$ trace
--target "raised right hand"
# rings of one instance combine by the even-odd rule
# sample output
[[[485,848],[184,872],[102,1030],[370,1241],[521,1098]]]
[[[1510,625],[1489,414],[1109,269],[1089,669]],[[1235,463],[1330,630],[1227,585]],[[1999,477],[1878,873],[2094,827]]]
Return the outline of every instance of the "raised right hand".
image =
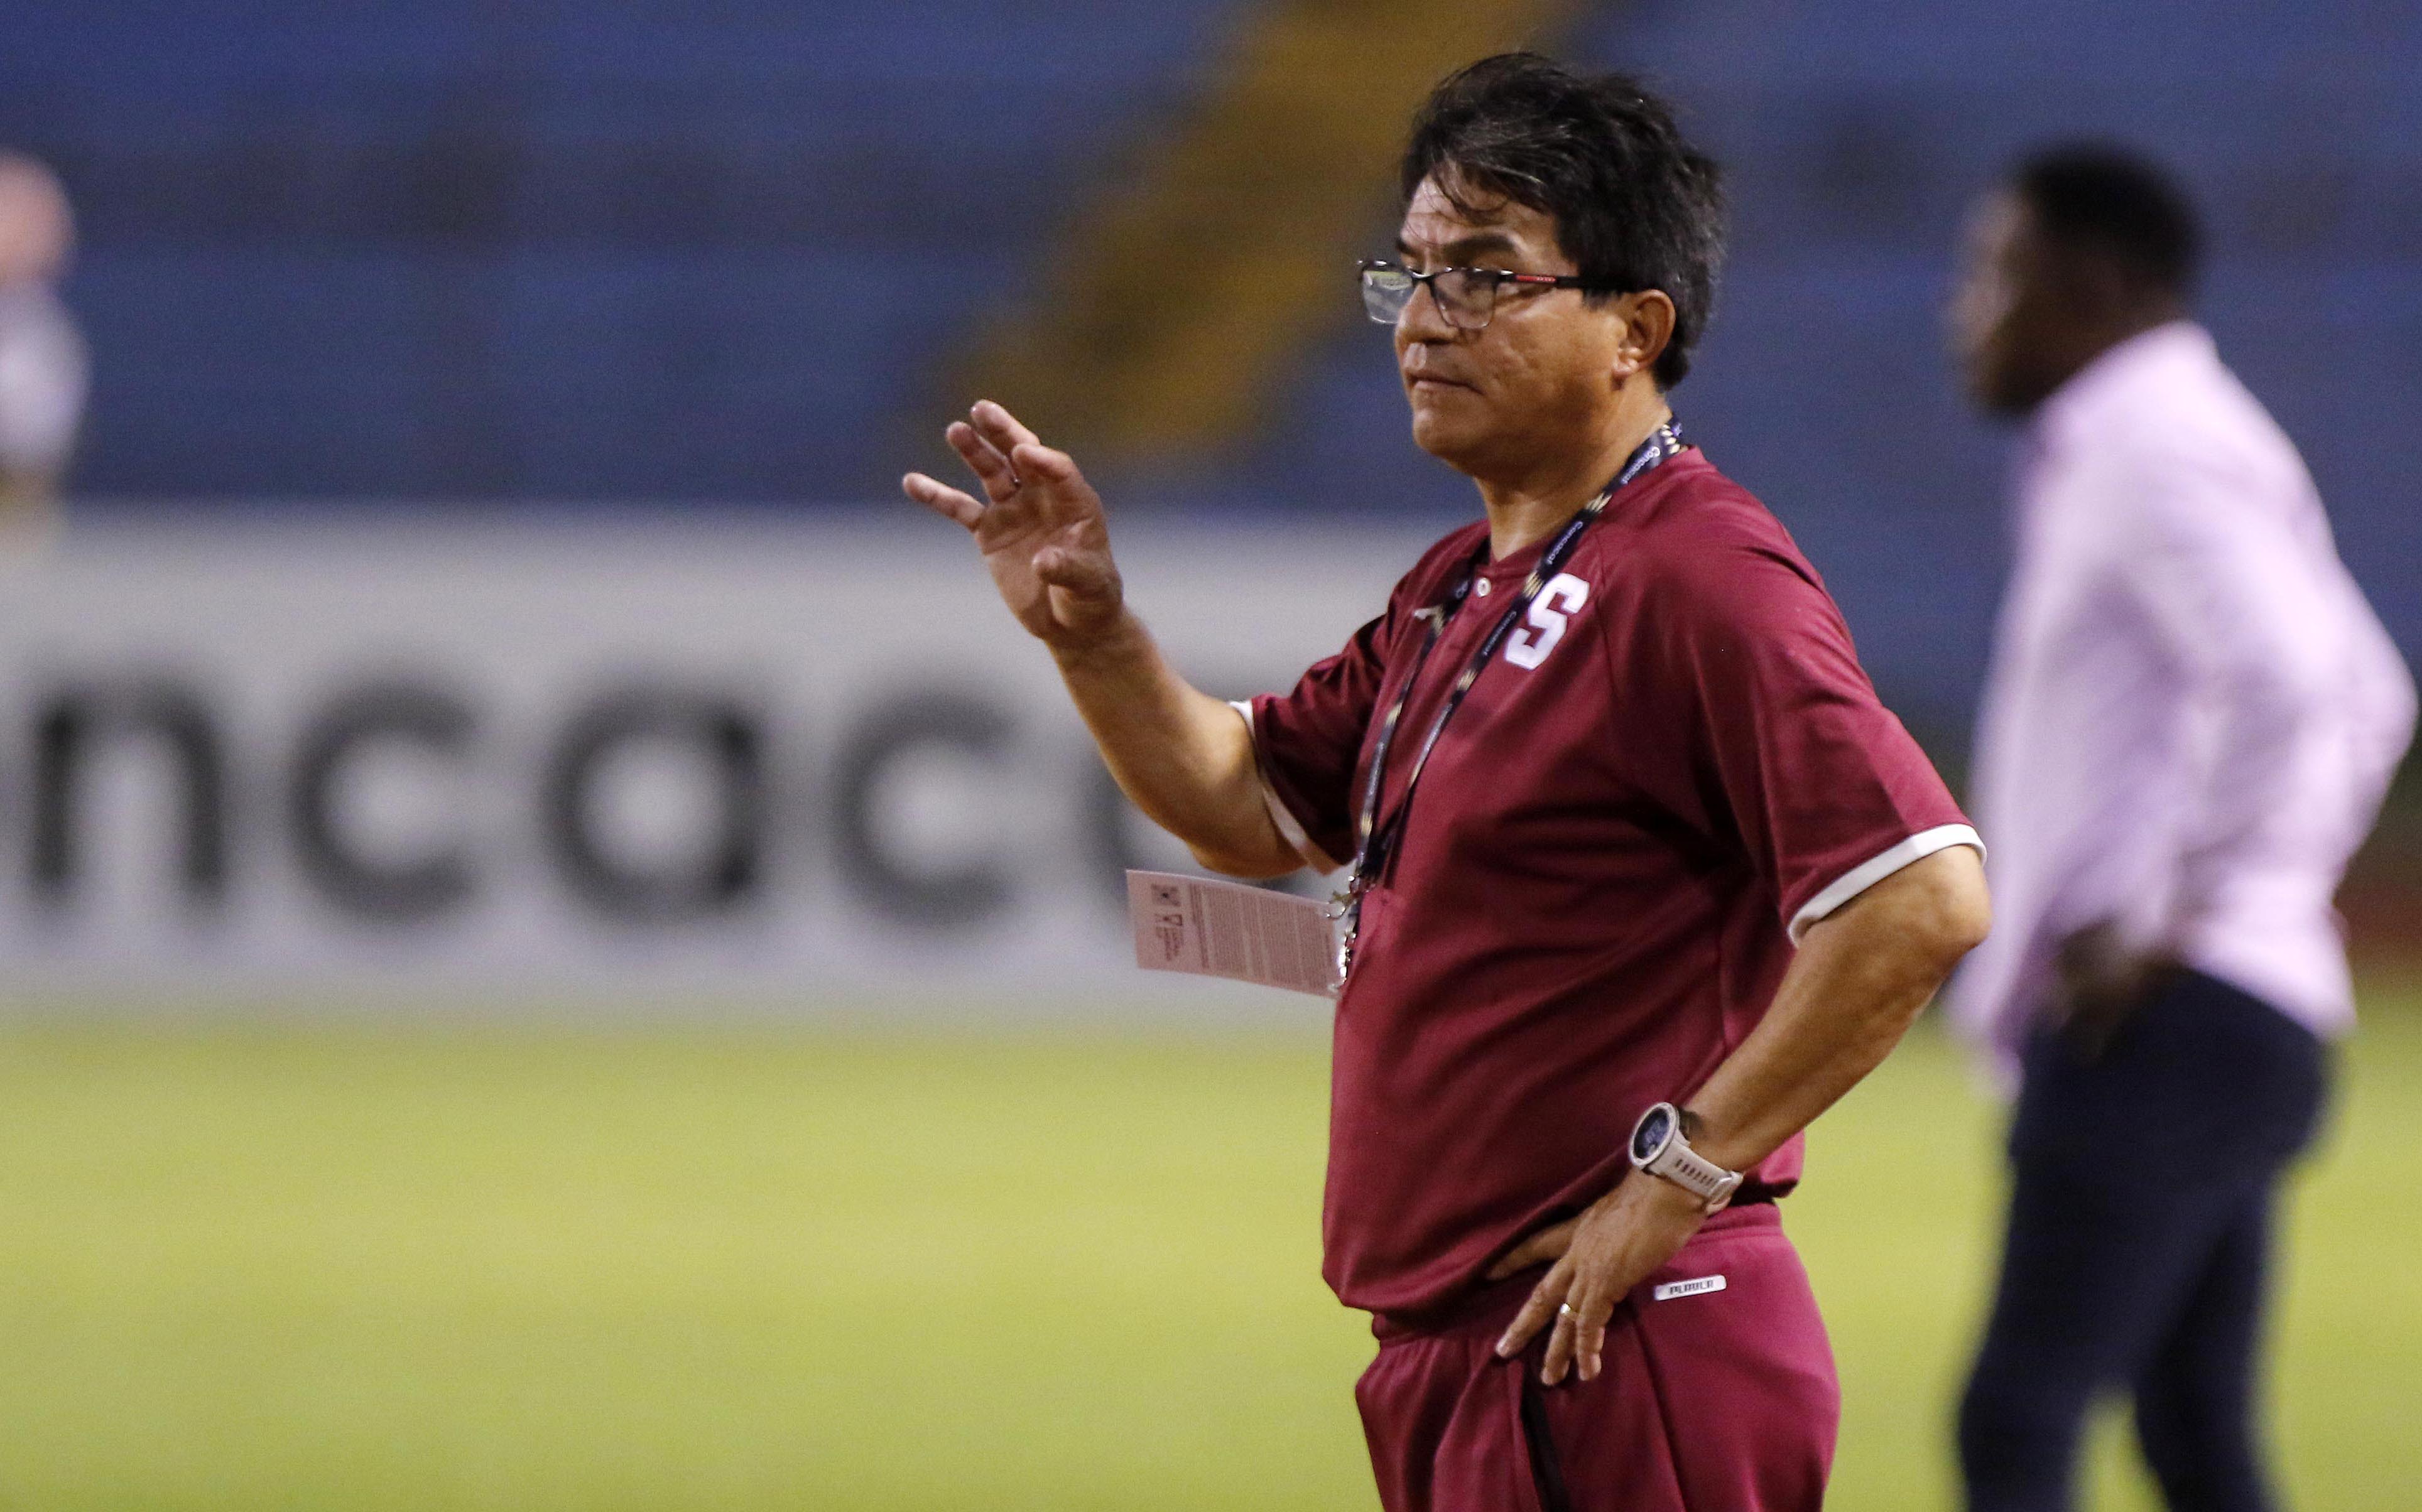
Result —
[[[1109,549],[1101,501],[1067,454],[1042,445],[1035,435],[997,402],[975,404],[968,419],[948,427],[946,438],[978,477],[986,496],[984,502],[919,472],[902,479],[907,497],[965,526],[976,541],[1003,600],[1025,628],[1058,652],[1080,650],[1109,635],[1122,621],[1123,585]]]

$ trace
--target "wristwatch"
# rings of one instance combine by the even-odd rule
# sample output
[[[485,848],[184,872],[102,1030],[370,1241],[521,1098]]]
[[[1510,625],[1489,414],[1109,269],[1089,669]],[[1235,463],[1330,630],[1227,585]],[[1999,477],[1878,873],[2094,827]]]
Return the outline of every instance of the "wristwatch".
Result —
[[[1648,1108],[1635,1126],[1630,1144],[1629,1156],[1634,1168],[1679,1186],[1700,1198],[1703,1212],[1711,1214],[1725,1207],[1743,1179],[1742,1174],[1725,1169],[1694,1152],[1683,1131],[1683,1113],[1672,1103],[1661,1102]]]

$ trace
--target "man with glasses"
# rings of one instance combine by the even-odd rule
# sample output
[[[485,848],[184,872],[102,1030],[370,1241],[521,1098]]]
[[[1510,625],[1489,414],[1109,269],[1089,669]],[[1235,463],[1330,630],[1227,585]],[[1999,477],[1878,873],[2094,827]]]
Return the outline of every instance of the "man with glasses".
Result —
[[[1439,541],[1403,579],[1381,614],[1289,691],[1234,708],[1188,687],[1124,603],[1099,504],[1073,463],[989,402],[947,432],[986,497],[912,474],[905,491],[970,529],[1010,609],[1047,647],[1124,791],[1214,870],[1259,878],[1350,862],[1343,921],[1349,964],[1336,1014],[1325,1273],[1345,1302],[1373,1313],[1380,1354],[1357,1389],[1382,1501],[1388,1508],[1816,1509],[1829,1468],[1839,1400],[1821,1320],[1774,1206],[1801,1177],[1801,1130],[1878,1064],[1987,923],[1977,835],[1860,670],[1839,614],[1779,523],[1681,439],[1666,401],[1708,319],[1722,242],[1718,172],[1637,85],[1518,54],[1481,62],[1443,83],[1414,124],[1396,258],[1362,268],[1365,308],[1392,331],[1417,444],[1474,480],[1486,517]]]

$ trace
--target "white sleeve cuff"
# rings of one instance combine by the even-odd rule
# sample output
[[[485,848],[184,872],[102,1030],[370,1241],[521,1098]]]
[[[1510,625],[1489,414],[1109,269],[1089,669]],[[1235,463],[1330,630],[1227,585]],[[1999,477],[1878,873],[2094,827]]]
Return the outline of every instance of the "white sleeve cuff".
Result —
[[[1809,928],[1873,886],[1917,861],[1942,850],[1964,846],[1983,855],[1986,849],[1977,832],[1968,824],[1942,825],[1910,836],[1840,876],[1802,907],[1789,923],[1788,935],[1795,946],[1801,941]]]
[[[1259,776],[1259,781],[1266,806],[1281,836],[1307,865],[1323,873],[1334,872],[1342,864],[1330,859],[1310,838],[1299,821],[1270,787],[1266,776]],[[1230,701],[1230,706],[1239,713],[1255,746],[1258,774],[1258,738],[1254,726],[1252,704],[1249,701]]]

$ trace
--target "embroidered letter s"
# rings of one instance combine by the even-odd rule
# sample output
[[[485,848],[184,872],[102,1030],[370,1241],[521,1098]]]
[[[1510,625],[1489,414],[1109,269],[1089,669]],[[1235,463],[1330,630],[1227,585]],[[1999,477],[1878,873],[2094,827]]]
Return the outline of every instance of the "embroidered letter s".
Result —
[[[1525,626],[1517,627],[1509,636],[1503,650],[1506,661],[1527,669],[1538,667],[1564,635],[1568,617],[1585,604],[1590,590],[1586,582],[1568,573],[1560,573],[1545,585],[1527,611]]]

